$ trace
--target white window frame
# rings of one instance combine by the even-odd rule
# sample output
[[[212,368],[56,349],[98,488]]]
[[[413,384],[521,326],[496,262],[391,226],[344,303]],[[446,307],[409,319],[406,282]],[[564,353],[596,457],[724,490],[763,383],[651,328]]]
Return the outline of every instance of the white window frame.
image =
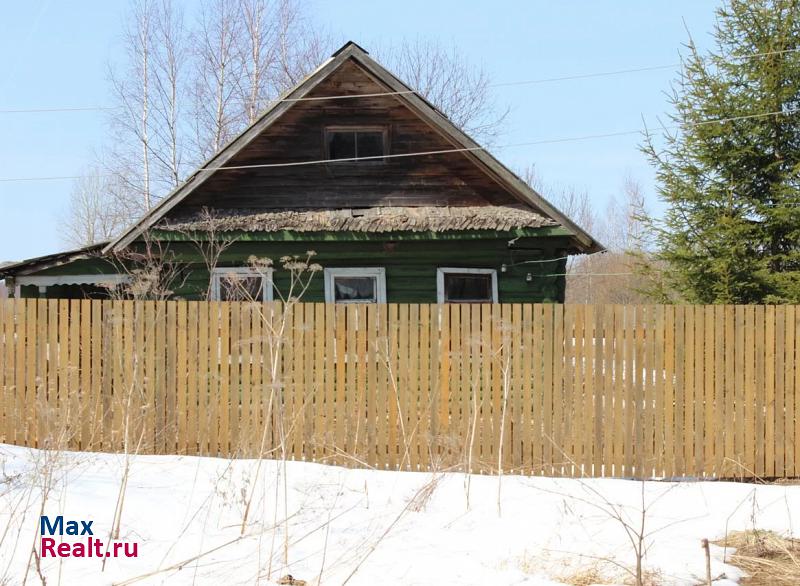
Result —
[[[381,267],[359,267],[355,268],[324,268],[324,277],[325,299],[326,303],[352,304],[386,303],[386,288],[385,269]],[[376,280],[376,302],[357,300],[353,300],[335,301],[334,279],[337,277],[374,277]]]
[[[441,304],[448,303],[445,299],[444,279],[446,274],[466,274],[491,275],[491,280],[492,298],[491,303],[498,303],[498,296],[497,273],[496,269],[476,268],[441,267],[437,269],[437,303]]]
[[[220,301],[220,283],[221,279],[229,275],[258,276],[262,277],[262,302],[273,301],[273,278],[272,280],[273,269],[266,268],[262,269],[258,269],[253,267],[218,267],[211,270],[211,300],[216,301]]]

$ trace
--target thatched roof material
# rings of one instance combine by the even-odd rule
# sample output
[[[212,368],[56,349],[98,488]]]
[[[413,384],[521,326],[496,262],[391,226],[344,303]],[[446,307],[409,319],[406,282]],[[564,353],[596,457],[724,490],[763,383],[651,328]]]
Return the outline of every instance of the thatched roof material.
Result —
[[[375,233],[404,231],[423,232],[437,232],[461,230],[486,230],[505,231],[521,228],[535,228],[559,225],[554,221],[527,209],[503,206],[475,206],[471,207],[381,207],[362,209],[320,210],[284,210],[269,212],[258,210],[227,210],[221,213],[201,214],[181,218],[168,222],[164,221],[156,227],[163,230],[184,232],[197,231],[240,231],[271,232],[285,230],[304,232],[342,231]]]

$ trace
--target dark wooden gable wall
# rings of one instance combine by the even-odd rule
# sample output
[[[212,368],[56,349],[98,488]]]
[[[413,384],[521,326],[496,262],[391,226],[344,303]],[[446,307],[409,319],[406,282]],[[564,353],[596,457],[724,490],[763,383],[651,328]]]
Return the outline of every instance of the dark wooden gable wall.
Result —
[[[282,209],[289,208],[345,208],[378,206],[477,205],[519,203],[516,199],[460,153],[405,157],[376,162],[344,162],[292,167],[219,171],[169,214],[173,217],[206,206],[219,209],[228,208]],[[324,131],[326,126],[385,126],[388,131],[390,154],[397,154],[450,149],[454,147],[394,96],[375,96],[347,99],[298,102],[281,118],[225,165],[230,166],[317,160],[325,158]],[[388,91],[352,60],[346,62],[311,92],[308,97],[350,94],[374,94]]]

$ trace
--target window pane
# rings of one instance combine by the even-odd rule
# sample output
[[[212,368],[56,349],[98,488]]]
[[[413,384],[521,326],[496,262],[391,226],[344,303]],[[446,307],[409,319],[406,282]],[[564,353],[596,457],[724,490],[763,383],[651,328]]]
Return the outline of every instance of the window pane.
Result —
[[[327,134],[328,142],[328,151],[330,159],[339,159],[354,158],[356,155],[355,136],[355,132],[331,132]]]
[[[357,132],[357,157],[363,157],[384,156],[384,149],[383,132]]]
[[[377,302],[377,282],[375,277],[334,277],[334,301],[344,301]]]
[[[445,273],[444,278],[445,300],[449,302],[493,302],[492,287],[492,274],[471,274]]]
[[[220,277],[220,300],[225,301],[249,301],[251,300],[260,301],[264,299],[263,292],[263,286],[264,278],[259,275],[252,276],[231,274]]]

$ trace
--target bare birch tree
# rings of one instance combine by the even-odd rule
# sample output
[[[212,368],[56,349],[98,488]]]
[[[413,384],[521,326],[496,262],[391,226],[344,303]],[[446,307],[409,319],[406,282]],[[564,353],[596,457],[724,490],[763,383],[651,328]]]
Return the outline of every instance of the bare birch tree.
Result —
[[[119,207],[120,200],[115,197],[114,179],[107,176],[102,168],[95,166],[84,171],[79,179],[73,183],[67,210],[62,223],[63,229],[62,238],[68,246],[77,248],[108,240],[117,234],[125,226],[127,213]]]
[[[243,69],[240,52],[237,47],[237,40],[242,29],[242,25],[237,4],[226,0],[207,0],[201,7],[200,23],[195,47],[196,73],[193,90],[193,116],[195,123],[195,146],[199,159],[205,160],[217,153],[238,132],[241,106],[237,103],[237,88]]]
[[[111,67],[109,73],[112,92],[118,106],[112,115],[111,123],[115,148],[114,158],[135,169],[135,174],[130,178],[132,188],[136,190],[146,211],[152,206],[151,173],[150,92],[155,12],[152,0],[134,0],[122,37],[126,56],[126,66],[120,69]]]
[[[324,60],[333,50],[331,40],[321,33],[301,10],[296,0],[239,0],[239,6],[242,28],[238,44],[243,69],[239,86],[239,96],[245,125],[254,122],[265,108],[282,93],[292,87]]]
[[[155,9],[154,40],[155,49],[153,54],[152,81],[153,88],[152,97],[152,132],[157,142],[151,152],[153,158],[158,168],[161,190],[167,191],[177,187],[185,174],[185,121],[183,115],[183,105],[185,97],[185,75],[189,57],[189,48],[183,13],[175,7],[171,0],[161,0]]]
[[[119,208],[130,213],[127,222],[151,208],[164,194],[179,184],[185,171],[185,123],[181,106],[185,92],[185,72],[187,61],[187,37],[182,14],[170,0],[133,0],[121,41],[125,51],[124,63],[109,65],[109,79],[116,107],[110,116],[110,141],[100,162],[108,175],[116,176],[125,190],[125,197],[133,199]]]

